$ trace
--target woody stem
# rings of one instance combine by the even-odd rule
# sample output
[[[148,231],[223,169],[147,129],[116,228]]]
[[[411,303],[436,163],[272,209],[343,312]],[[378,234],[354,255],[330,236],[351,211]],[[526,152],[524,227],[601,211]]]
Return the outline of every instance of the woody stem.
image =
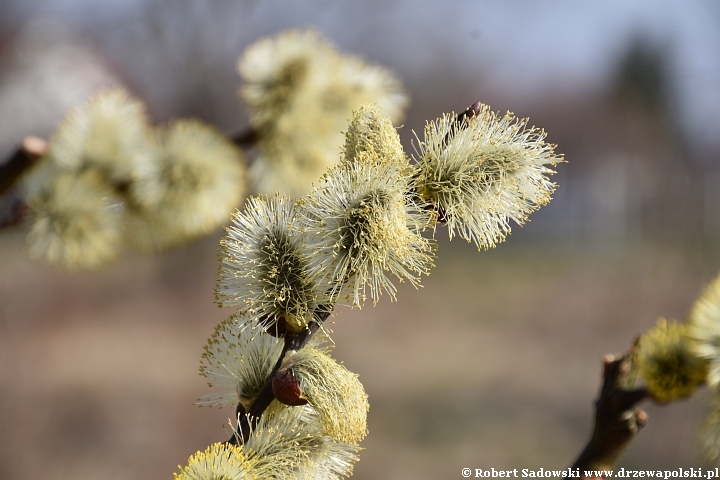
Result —
[[[632,355],[632,350],[627,355],[609,355],[604,358],[603,384],[601,389],[600,396],[596,403],[595,422],[591,439],[571,468],[583,471],[589,470],[596,471],[611,470],[620,456],[634,439],[642,428],[647,424],[648,418],[647,413],[638,407],[639,403],[649,398],[649,392],[643,388],[629,390],[624,388],[629,374]]]
[[[238,425],[232,436],[226,442],[232,444],[244,443],[249,439],[252,429],[257,423],[266,409],[275,398],[272,388],[273,379],[280,368],[287,352],[303,348],[312,337],[319,329],[321,325],[330,315],[331,309],[324,305],[317,308],[314,313],[314,321],[310,322],[307,327],[299,332],[287,332],[284,336],[284,344],[283,349],[273,369],[247,413],[239,418]]]

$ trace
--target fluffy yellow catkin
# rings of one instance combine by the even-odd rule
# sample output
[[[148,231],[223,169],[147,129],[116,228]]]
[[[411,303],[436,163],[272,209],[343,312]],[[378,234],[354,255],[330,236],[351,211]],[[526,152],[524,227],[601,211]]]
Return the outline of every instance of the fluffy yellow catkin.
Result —
[[[308,346],[290,355],[286,363],[297,379],[303,396],[317,413],[325,433],[337,441],[357,446],[367,433],[367,413],[369,406],[366,394],[357,376],[335,361],[324,351],[316,347]]]
[[[156,251],[179,245],[210,232],[226,222],[231,213],[241,202],[246,192],[245,157],[239,149],[215,128],[193,119],[174,120],[167,128],[156,128],[153,138],[151,160],[139,166],[136,180],[129,186],[134,203],[141,207],[133,210],[128,221],[133,232],[131,239],[134,244],[145,250]]]
[[[28,235],[29,255],[33,258],[42,258],[57,266],[73,270],[98,268],[104,266],[116,258],[122,246],[123,239],[122,220],[122,203],[97,170],[87,170],[81,173],[69,172],[55,172],[36,190],[26,199],[31,212],[31,229]]]
[[[510,219],[522,226],[531,213],[549,201],[556,186],[546,177],[555,172],[549,168],[562,160],[562,156],[554,154],[555,145],[544,143],[545,132],[534,127],[528,128],[526,119],[519,119],[509,112],[502,117],[483,104],[475,116],[458,121],[454,113],[426,124],[423,141],[419,141],[419,158],[414,176],[418,193],[434,206],[441,220],[447,223],[450,237],[456,234],[482,248],[490,248],[503,241],[510,231]]]
[[[383,107],[393,121],[399,121],[408,102],[399,80],[385,68],[367,64],[358,58],[339,54],[331,43],[312,30],[291,30],[274,37],[261,40],[250,47],[239,61],[239,70],[244,82],[240,92],[249,107],[251,125],[257,134],[259,155],[250,170],[250,177],[257,192],[269,194],[279,191],[294,198],[304,195],[324,172],[340,161],[337,153],[343,142],[342,130],[347,129],[347,119],[355,109],[366,103],[374,102]]]
[[[309,405],[302,407],[286,407],[274,401],[253,429],[252,434],[245,444],[246,455],[254,462],[254,472],[259,473],[261,478],[286,479],[315,479],[332,480],[346,477],[352,475],[353,465],[358,459],[359,447],[335,440],[324,432],[316,411]]]
[[[422,227],[429,225],[430,215],[416,204],[408,189],[409,178],[403,168],[369,159],[345,162],[335,167],[324,176],[321,185],[308,196],[301,205],[306,214],[303,218],[306,233],[311,239],[317,254],[311,258],[313,271],[331,273],[332,296],[339,297],[342,291],[347,291],[347,298],[355,306],[361,306],[366,298],[365,289],[369,287],[371,297],[375,303],[384,290],[394,299],[396,289],[386,272],[393,274],[401,281],[408,280],[414,285],[418,286],[421,274],[427,274],[432,264],[432,241],[421,236]],[[368,151],[362,155],[372,155]]]
[[[325,297],[324,290],[317,277],[310,269],[310,251],[303,232],[297,222],[294,202],[285,197],[276,196],[271,198],[255,197],[249,199],[244,210],[233,215],[233,225],[226,229],[227,235],[221,241],[219,279],[215,291],[216,301],[220,306],[231,305],[244,305],[253,316],[272,320],[283,317],[292,331],[299,331],[311,321],[315,310]]]
[[[174,480],[243,480],[264,478],[254,474],[254,463],[248,460],[242,446],[230,445],[226,443],[216,443],[209,446],[206,450],[198,452],[188,459],[188,464],[184,467],[179,466],[180,472],[173,475]]]
[[[366,286],[370,291],[370,296],[375,303],[383,290],[394,299],[396,289],[386,272],[418,286],[421,274],[427,274],[432,264],[432,242],[420,235],[433,221],[432,216],[412,190],[412,171],[402,150],[399,139],[388,118],[377,106],[367,105],[355,111],[348,127],[344,152],[344,161],[326,173],[318,186],[301,203],[305,231],[315,246],[317,253],[311,260],[313,271],[331,273],[332,297],[340,297],[343,290],[354,306],[361,306],[366,298]]]
[[[241,312],[233,315],[219,324],[205,346],[200,369],[200,374],[208,379],[210,387],[220,389],[215,393],[203,396],[194,403],[199,406],[234,406],[241,402],[247,410],[266,381],[282,351],[283,341],[267,333],[259,320]]]
[[[656,399],[660,401],[670,401],[686,397],[693,393],[701,383],[705,381],[707,373],[707,362],[696,355],[694,348],[694,342],[688,335],[688,325],[660,318],[656,326],[641,336],[637,357],[638,371],[645,381],[649,392]]]
[[[718,340],[720,336],[720,276],[709,284],[695,302],[691,310],[688,321],[689,325],[689,335],[695,340],[694,347],[697,354],[709,362],[709,368],[707,382],[710,387],[717,388],[720,383],[720,344]]]
[[[353,112],[347,127],[343,152],[344,161],[351,162],[361,159],[370,159],[382,163],[389,163],[410,168],[398,134],[389,118],[377,104],[370,104],[362,106]]]
[[[148,160],[148,124],[144,104],[130,96],[125,90],[117,88],[100,92],[84,105],[71,110],[66,116],[50,139],[49,146],[49,159],[63,169],[75,171],[90,167],[99,170],[110,183],[117,184],[127,183],[134,179],[138,167]]]

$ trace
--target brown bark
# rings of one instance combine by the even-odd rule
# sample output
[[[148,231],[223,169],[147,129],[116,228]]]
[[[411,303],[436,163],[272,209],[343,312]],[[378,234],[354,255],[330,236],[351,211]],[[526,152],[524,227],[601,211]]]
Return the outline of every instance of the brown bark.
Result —
[[[603,382],[599,398],[596,403],[595,422],[591,439],[571,468],[578,469],[582,477],[586,470],[605,471],[612,470],[619,457],[634,439],[642,428],[647,424],[648,418],[647,413],[638,407],[639,402],[649,398],[647,390],[643,388],[635,389],[627,389],[633,351],[625,355],[607,355],[604,360]]]

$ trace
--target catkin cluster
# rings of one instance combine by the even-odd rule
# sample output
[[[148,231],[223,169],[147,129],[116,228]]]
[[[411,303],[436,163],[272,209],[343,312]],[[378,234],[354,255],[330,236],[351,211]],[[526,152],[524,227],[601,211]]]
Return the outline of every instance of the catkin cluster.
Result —
[[[348,124],[339,162],[322,176],[309,194],[296,200],[280,195],[251,197],[242,212],[236,212],[220,244],[220,267],[215,299],[219,306],[235,306],[239,311],[219,325],[205,348],[200,372],[217,391],[196,401],[199,406],[237,406],[242,416],[271,384],[274,399],[240,447],[214,446],[191,457],[178,478],[205,479],[222,472],[223,478],[338,478],[350,475],[367,428],[368,399],[357,376],[335,361],[315,337],[297,349],[288,349],[287,339],[316,329],[339,302],[361,308],[368,297],[375,303],[383,292],[395,299],[395,281],[407,281],[416,286],[433,265],[434,231],[439,220],[482,247],[505,237],[489,233],[499,228],[507,234],[509,219],[522,223],[530,212],[548,200],[553,187],[544,175],[562,158],[552,153],[554,147],[543,143],[543,134],[507,116],[499,118],[485,107],[471,119],[449,115],[430,125],[421,144],[422,158],[413,165],[405,153],[389,116],[376,103],[355,109]],[[274,105],[280,95],[270,96],[260,97]],[[500,204],[489,199],[495,194],[503,196]],[[445,125],[442,135],[437,134],[434,125]]]
[[[144,105],[120,88],[99,93],[86,104],[71,111],[50,139],[48,154],[28,176],[25,186],[31,218],[31,228],[28,238],[30,255],[72,270],[98,268],[114,260],[126,245],[149,251],[157,251],[173,247],[210,232],[226,221],[228,215],[245,196],[245,166],[243,154],[217,130],[197,120],[177,120],[164,127],[150,127]]]
[[[344,142],[342,133],[347,127],[347,119],[355,109],[366,103],[378,103],[393,122],[399,122],[408,103],[408,98],[399,79],[385,67],[368,64],[359,57],[339,53],[331,43],[314,30],[291,30],[274,37],[263,39],[250,46],[238,62],[238,69],[243,80],[240,94],[250,112],[250,123],[257,136],[259,154],[249,172],[257,192],[271,194],[279,191],[293,198],[307,194],[313,184],[330,167],[338,163],[337,152]]]
[[[174,474],[175,480],[204,480],[227,479],[260,480],[271,479],[284,480],[307,479],[337,479],[350,476],[360,448],[354,445],[338,442],[324,433],[314,411],[310,407],[280,408],[276,407],[266,413],[255,428],[251,437],[243,444],[239,446],[222,443],[216,443],[190,457],[187,465]]]
[[[251,130],[235,139],[239,144],[256,147],[257,155],[246,180],[246,160],[241,150],[211,127],[197,120],[178,120],[165,127],[150,127],[143,104],[120,89],[103,92],[68,114],[50,140],[49,152],[26,182],[27,198],[31,216],[31,231],[28,238],[30,255],[71,270],[98,268],[114,260],[126,245],[151,252],[171,248],[208,233],[224,223],[245,196],[248,179],[255,191],[272,195],[278,191],[293,198],[304,195],[328,168],[338,163],[337,151],[341,148],[348,115],[361,105],[374,102],[383,107],[391,119],[399,122],[409,101],[398,78],[388,70],[354,56],[341,54],[314,30],[292,30],[251,44],[237,64],[243,83],[240,94],[248,106]],[[293,315],[306,315],[312,304]],[[246,144],[241,138],[251,138]]]
[[[709,460],[717,462],[720,458],[720,275],[705,288],[692,307],[686,322],[678,322],[673,320],[659,319],[656,326],[641,336],[633,360],[633,367],[654,399],[661,402],[667,402],[685,398],[693,394],[703,384],[707,386],[711,411],[707,416],[701,431],[701,442]]]

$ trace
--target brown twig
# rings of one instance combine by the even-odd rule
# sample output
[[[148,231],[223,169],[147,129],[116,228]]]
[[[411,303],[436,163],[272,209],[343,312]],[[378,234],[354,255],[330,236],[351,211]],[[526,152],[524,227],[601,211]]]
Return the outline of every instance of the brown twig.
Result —
[[[238,414],[238,426],[226,443],[233,444],[243,443],[250,437],[252,429],[257,423],[264,412],[275,398],[272,388],[273,380],[280,369],[287,352],[300,349],[306,345],[322,324],[330,315],[332,308],[326,305],[322,305],[315,310],[314,315],[315,321],[309,323],[306,329],[299,332],[285,332],[283,349],[273,369],[247,413],[239,405],[237,410]],[[258,133],[251,128],[231,138],[235,144],[242,147],[251,147],[258,141]],[[461,129],[467,127],[467,120],[476,116],[480,111],[482,103],[476,102],[457,116],[456,121],[457,128]],[[277,322],[268,329],[275,329],[275,333],[280,333],[282,326]]]
[[[243,443],[250,437],[252,429],[257,423],[266,409],[275,398],[272,388],[273,379],[280,368],[287,352],[301,349],[312,337],[319,329],[321,325],[330,315],[331,309],[324,305],[317,308],[314,313],[315,321],[310,322],[307,327],[299,332],[286,332],[284,336],[284,344],[283,349],[271,373],[248,411],[246,415],[240,415],[237,427],[232,436],[226,442],[230,444],[236,444]],[[238,407],[238,412],[241,412],[240,407]]]
[[[637,406],[640,402],[650,397],[646,389],[642,388],[627,389],[632,357],[635,348],[625,355],[607,355],[604,359],[603,383],[599,398],[596,403],[595,422],[593,433],[588,444],[571,468],[579,470],[584,479],[586,470],[603,471],[611,470],[621,455],[648,421],[647,413]]]
[[[19,224],[29,214],[29,208],[25,200],[17,196],[14,191],[12,191],[7,193],[4,197],[0,198],[0,229],[12,227]]]
[[[19,177],[39,159],[47,153],[47,142],[39,137],[29,136],[24,138],[21,144],[8,160],[0,165],[0,195],[2,195],[7,191],[15,184]]]

